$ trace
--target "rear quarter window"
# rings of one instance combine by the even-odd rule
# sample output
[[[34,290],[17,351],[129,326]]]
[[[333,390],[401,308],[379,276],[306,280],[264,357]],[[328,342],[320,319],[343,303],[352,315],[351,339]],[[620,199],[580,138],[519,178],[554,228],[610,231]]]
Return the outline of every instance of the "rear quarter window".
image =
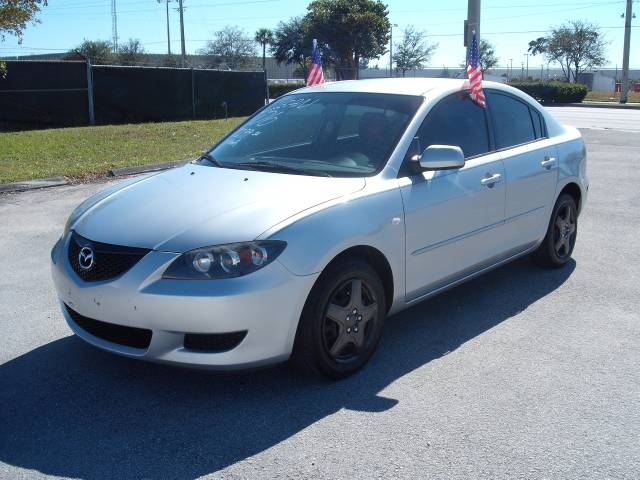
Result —
[[[542,138],[546,137],[544,125],[544,121],[541,114],[534,108],[530,106],[530,110],[533,123],[536,136],[536,138]]]

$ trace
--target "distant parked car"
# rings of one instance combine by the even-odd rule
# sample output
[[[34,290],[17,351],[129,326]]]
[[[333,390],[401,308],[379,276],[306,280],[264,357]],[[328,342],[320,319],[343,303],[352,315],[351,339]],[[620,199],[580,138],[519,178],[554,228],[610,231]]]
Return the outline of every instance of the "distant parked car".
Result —
[[[53,276],[64,316],[74,332],[92,345],[130,357],[169,363],[225,369],[250,367],[290,360],[303,367],[333,378],[348,376],[364,365],[376,348],[387,316],[523,255],[532,254],[539,264],[560,268],[570,260],[577,236],[578,215],[587,198],[586,147],[578,130],[559,124],[547,111],[521,91],[498,83],[484,82],[488,108],[480,108],[470,99],[461,80],[385,79],[332,83],[296,91],[282,97],[255,114],[194,163],[164,173],[128,180],[88,199],[74,211],[52,252]]]

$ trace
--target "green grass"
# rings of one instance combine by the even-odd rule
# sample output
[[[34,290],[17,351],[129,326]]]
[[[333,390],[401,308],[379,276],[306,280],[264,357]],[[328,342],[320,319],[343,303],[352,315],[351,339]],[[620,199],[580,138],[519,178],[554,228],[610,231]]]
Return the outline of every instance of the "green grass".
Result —
[[[620,93],[606,92],[600,92],[592,91],[587,94],[585,100],[588,101],[617,102],[619,102],[620,98]],[[640,93],[634,92],[629,92],[628,98],[628,102],[635,103],[640,103]]]
[[[74,178],[86,178],[103,175],[113,168],[194,158],[242,121],[242,117],[226,120],[172,122],[72,128],[0,133],[0,183],[63,175]]]

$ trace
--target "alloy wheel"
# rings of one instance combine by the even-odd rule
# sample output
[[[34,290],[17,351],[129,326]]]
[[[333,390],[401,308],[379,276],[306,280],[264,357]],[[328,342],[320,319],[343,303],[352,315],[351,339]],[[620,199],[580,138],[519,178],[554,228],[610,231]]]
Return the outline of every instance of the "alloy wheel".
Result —
[[[367,350],[371,343],[372,334],[378,313],[378,303],[373,290],[363,279],[355,278],[342,283],[332,294],[325,311],[322,327],[322,337],[324,349],[333,360],[337,362],[346,363],[357,360],[361,354]]]
[[[558,210],[554,225],[554,233],[553,242],[555,253],[560,259],[570,255],[575,238],[576,232],[576,216],[574,211],[569,203],[567,203]]]

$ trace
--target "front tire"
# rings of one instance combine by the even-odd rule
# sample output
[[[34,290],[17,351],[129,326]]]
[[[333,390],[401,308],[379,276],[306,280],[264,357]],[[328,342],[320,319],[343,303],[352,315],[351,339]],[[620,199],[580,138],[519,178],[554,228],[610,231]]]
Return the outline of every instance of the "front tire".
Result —
[[[384,287],[378,275],[370,265],[360,260],[346,260],[330,265],[313,288],[302,312],[292,356],[292,363],[298,368],[334,379],[344,378],[356,372],[367,362],[375,350],[379,342],[386,312]]]
[[[560,268],[570,261],[577,237],[578,219],[578,215],[576,203],[572,196],[567,194],[562,194],[558,199],[553,210],[546,235],[542,243],[539,247],[533,254],[534,261],[539,265],[546,268]]]

